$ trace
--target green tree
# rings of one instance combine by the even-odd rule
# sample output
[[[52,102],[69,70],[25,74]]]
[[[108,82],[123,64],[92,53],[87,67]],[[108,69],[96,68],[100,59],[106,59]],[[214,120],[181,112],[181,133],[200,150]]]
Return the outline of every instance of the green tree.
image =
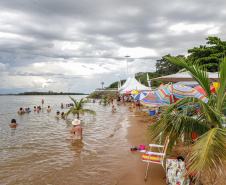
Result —
[[[225,148],[226,138],[226,130],[223,126],[222,121],[224,105],[226,96],[224,92],[226,85],[226,59],[225,57],[220,65],[220,77],[219,81],[220,85],[215,96],[210,92],[210,85],[206,71],[203,71],[203,67],[191,65],[182,58],[165,57],[170,61],[188,70],[193,78],[199,83],[206,92],[209,99],[208,103],[206,104],[200,99],[193,97],[188,97],[180,100],[168,106],[161,115],[161,119],[153,125],[149,127],[148,131],[152,142],[155,138],[162,139],[158,136],[166,137],[169,132],[170,138],[169,148],[172,149],[176,141],[181,140],[182,136],[185,140],[183,142],[192,140],[191,136],[193,132],[197,132],[198,137],[191,149],[190,158],[188,162],[189,172],[197,172],[196,177],[199,180],[203,175],[210,180],[214,180],[213,176],[225,170],[226,158],[226,152]],[[177,114],[181,108],[185,108],[182,114]],[[184,138],[184,133],[189,133],[190,136]],[[198,113],[199,113],[198,118],[192,117]],[[189,115],[188,112],[192,112]],[[211,184],[215,184],[212,181]]]
[[[146,85],[144,86],[148,86],[147,77],[147,73],[141,72],[137,73],[136,72],[135,77],[136,79],[142,83],[140,84]],[[154,72],[148,72],[149,78],[149,79],[156,78],[162,76],[158,73]],[[152,83],[151,81],[151,85],[152,87],[159,86],[162,82],[157,81],[153,81]]]
[[[108,87],[111,88],[118,88],[118,81],[113,83]],[[121,85],[123,85],[124,84],[126,80],[121,80]]]
[[[187,52],[191,54],[187,57],[188,60],[197,62],[196,66],[197,65],[204,66],[208,69],[206,70],[214,72],[218,71],[218,67],[220,62],[225,55],[226,53],[226,41],[221,41],[221,39],[217,37],[210,37],[206,38],[207,42],[205,43],[210,45],[209,47],[205,45],[204,46],[200,45],[200,47],[194,47],[193,49],[189,49]]]
[[[176,73],[182,69],[182,67],[175,64],[168,60],[166,57],[171,57],[171,55],[169,54],[164,56],[163,55],[162,59],[156,61],[156,65],[155,63],[156,69],[156,73],[158,73],[162,75],[167,75]],[[180,57],[184,58],[185,57],[181,55],[177,56]]]
[[[85,115],[84,114],[85,112],[95,115],[96,113],[96,112],[90,109],[85,109],[83,108],[84,104],[86,101],[87,100],[83,100],[83,97],[78,103],[76,100],[69,96],[72,101],[74,102],[75,106],[75,107],[70,109],[66,114],[67,117],[71,112],[74,116],[75,114],[77,115],[77,119],[79,119],[79,114]]]

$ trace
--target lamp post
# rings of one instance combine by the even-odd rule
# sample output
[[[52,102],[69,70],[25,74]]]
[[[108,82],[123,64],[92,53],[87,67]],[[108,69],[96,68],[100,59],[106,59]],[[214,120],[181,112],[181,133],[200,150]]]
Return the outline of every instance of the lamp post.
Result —
[[[103,88],[104,82],[102,80],[101,85],[102,83],[102,90]]]
[[[127,79],[128,77],[128,58],[131,56],[126,55],[128,56],[124,56],[127,58]]]

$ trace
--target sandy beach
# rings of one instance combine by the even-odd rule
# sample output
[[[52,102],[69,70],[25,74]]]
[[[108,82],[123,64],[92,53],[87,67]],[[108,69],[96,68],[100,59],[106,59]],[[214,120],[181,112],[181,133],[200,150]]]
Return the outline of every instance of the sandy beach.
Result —
[[[125,165],[128,165],[128,169],[127,173],[122,176],[116,183],[118,185],[144,185],[148,184],[155,185],[166,185],[166,175],[163,168],[160,164],[155,164],[151,163],[149,166],[147,181],[144,180],[147,164],[141,160],[142,153],[135,151],[131,151],[128,157],[131,158],[131,163]],[[147,133],[147,128],[156,122],[156,118],[150,117],[149,112],[142,112],[135,108],[134,107],[132,113],[129,119],[130,125],[128,128],[127,136],[126,137],[131,145],[132,146],[146,145],[144,146],[149,149],[149,143]],[[174,148],[171,153],[167,152],[166,158],[170,159],[174,159],[178,156],[186,157],[189,149],[188,147],[181,144]]]
[[[149,170],[148,174],[147,181],[144,180],[147,164],[147,163],[141,161],[142,153],[135,151],[131,151],[131,152],[128,157],[131,158],[131,163],[126,165],[128,165],[128,169],[127,173],[120,178],[117,183],[117,185],[141,185],[146,184],[161,185],[165,185],[166,183],[165,173],[161,165],[157,164],[150,164],[149,166]],[[129,119],[130,124],[126,138],[130,142],[131,146],[135,146],[144,145],[147,147],[149,143],[146,134],[147,127],[155,123],[155,119],[153,119],[149,116],[148,112],[143,112],[139,111],[135,108],[134,107],[133,112],[133,113]]]
[[[149,166],[147,181],[144,180],[147,164],[141,160],[142,153],[138,152],[136,151],[132,151],[128,154],[128,158],[131,158],[131,162],[126,164],[128,168],[127,172],[121,176],[121,178],[117,181],[116,185],[145,185],[149,184],[154,185],[166,185],[166,175],[161,165],[151,163]],[[130,127],[129,125],[126,138],[132,146],[136,146],[145,145],[147,150],[149,143],[147,135],[147,128],[151,125],[155,123],[156,121],[154,117],[150,117],[149,112],[142,112],[135,108],[134,107],[129,119]],[[183,156],[187,160],[188,160],[187,156],[191,147],[185,146],[181,143],[176,145],[171,152],[168,151],[165,159],[174,159],[179,156]],[[220,179],[219,175],[217,185],[224,185],[226,184],[224,179]],[[213,185],[204,178],[202,180],[203,185]],[[194,185],[194,182],[189,184]]]

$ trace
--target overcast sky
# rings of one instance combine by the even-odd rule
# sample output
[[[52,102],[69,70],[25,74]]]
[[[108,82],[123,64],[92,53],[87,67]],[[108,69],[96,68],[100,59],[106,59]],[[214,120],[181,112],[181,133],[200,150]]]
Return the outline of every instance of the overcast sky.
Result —
[[[225,41],[226,26],[225,22],[226,18],[226,1],[220,0],[175,0],[171,1],[167,0],[93,0],[0,0],[0,93],[15,93],[29,91],[81,92],[86,93],[92,92],[97,88],[101,88],[101,82],[104,81],[104,86],[108,86],[119,79],[119,74],[121,79],[127,79],[127,64],[125,56],[130,55],[128,64],[129,74],[131,76],[138,72],[155,72],[155,61],[167,54],[176,55],[187,55],[187,50],[206,43],[205,38],[209,36],[216,36]]]

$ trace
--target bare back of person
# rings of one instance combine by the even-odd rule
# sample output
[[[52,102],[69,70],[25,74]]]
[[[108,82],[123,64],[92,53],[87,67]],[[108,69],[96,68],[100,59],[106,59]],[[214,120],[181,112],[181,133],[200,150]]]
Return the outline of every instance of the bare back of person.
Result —
[[[18,124],[18,123],[10,123],[9,126],[13,128],[14,128],[19,125]]]
[[[76,119],[75,118],[73,122],[72,120],[72,125],[73,125],[72,129],[70,131],[69,136],[65,139],[68,140],[77,140],[82,139],[82,128],[83,127],[79,126],[80,122],[80,120]]]
[[[82,138],[82,127],[80,126],[73,126],[73,127],[70,132],[71,134],[75,134],[81,138]]]

